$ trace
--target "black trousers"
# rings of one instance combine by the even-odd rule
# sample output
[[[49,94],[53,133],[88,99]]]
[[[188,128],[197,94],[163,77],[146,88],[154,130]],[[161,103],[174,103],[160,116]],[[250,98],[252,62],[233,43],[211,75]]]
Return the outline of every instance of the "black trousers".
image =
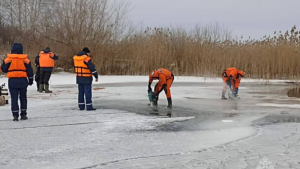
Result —
[[[44,84],[42,85],[46,84],[44,85],[49,85],[49,82],[52,72],[48,71],[40,71],[40,84]]]
[[[37,85],[37,89],[39,90],[40,78],[40,68],[38,65],[35,76],[35,80]]]

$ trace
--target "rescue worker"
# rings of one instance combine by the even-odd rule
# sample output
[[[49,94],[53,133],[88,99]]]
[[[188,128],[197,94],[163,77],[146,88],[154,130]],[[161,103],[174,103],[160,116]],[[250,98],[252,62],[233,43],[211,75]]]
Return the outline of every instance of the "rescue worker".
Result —
[[[40,81],[40,72],[39,59],[39,55],[37,55],[35,59],[35,63],[36,69],[35,79],[37,86],[37,91],[39,91]]]
[[[224,84],[222,92],[222,99],[224,100],[228,99],[225,96],[227,90],[227,86],[231,91],[232,95],[229,95],[229,98],[232,99],[236,98],[238,93],[239,89],[240,82],[242,77],[244,77],[245,73],[244,71],[238,70],[237,68],[231,67],[233,68],[228,68],[223,71],[222,76]]]
[[[93,76],[94,76],[96,80],[94,81],[98,82],[98,74],[92,59],[88,56],[90,55],[90,50],[86,47],[81,51],[79,52],[73,57],[74,61],[74,66],[76,74],[76,82],[78,85],[78,91],[79,89],[78,96],[78,105],[80,110],[84,110],[86,108],[87,111],[97,110],[93,107],[92,102],[92,86]]]
[[[21,112],[21,120],[26,120],[28,119],[27,114],[27,89],[28,85],[32,86],[33,82],[33,69],[32,69],[30,60],[27,58],[28,56],[27,54],[23,54],[23,48],[22,44],[18,43],[14,43],[11,50],[11,54],[7,54],[7,58],[5,58],[1,67],[2,71],[7,74],[8,80],[8,85],[11,97],[11,108],[13,116],[13,121],[18,121],[19,115],[19,109],[18,100],[19,96],[20,98],[21,107],[20,105]]]
[[[53,92],[49,90],[49,81],[55,64],[55,60],[57,60],[60,58],[52,52],[49,47],[47,47],[42,51],[40,52],[39,57],[39,61],[38,65],[40,66],[40,72],[39,91],[41,94],[44,90],[45,92],[46,93],[51,93]]]
[[[172,84],[174,80],[174,76],[172,72],[166,69],[161,69],[163,68],[155,70],[150,74],[149,79],[148,90],[150,90],[152,91],[151,85],[154,79],[155,80],[159,80],[155,87],[152,97],[153,99],[153,105],[156,109],[157,107],[158,97],[160,93],[160,92],[164,90],[167,98],[168,104],[168,109],[171,110],[172,108],[172,104],[171,93],[170,89]],[[168,115],[170,115],[169,113]]]

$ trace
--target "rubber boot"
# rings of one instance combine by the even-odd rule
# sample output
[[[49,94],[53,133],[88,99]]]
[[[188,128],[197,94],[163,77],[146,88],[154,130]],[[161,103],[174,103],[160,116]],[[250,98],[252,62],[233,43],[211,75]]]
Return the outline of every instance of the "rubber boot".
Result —
[[[167,98],[168,104],[167,109],[168,107],[167,116],[171,117],[172,111],[172,99],[171,98]]]
[[[45,93],[51,93],[53,92],[49,90],[49,85],[45,85]]]
[[[42,93],[44,90],[44,86],[45,85],[41,84],[39,86],[39,93]]]
[[[222,93],[222,98],[220,99],[224,100],[228,100],[227,99],[225,96],[226,91],[223,90]]]
[[[19,119],[23,120],[27,120],[29,118],[25,115],[21,115],[21,118]]]

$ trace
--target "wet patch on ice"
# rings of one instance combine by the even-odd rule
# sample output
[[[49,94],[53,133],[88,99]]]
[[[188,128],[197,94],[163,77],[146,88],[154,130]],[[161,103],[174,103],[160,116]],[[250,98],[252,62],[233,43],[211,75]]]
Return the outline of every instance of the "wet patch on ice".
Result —
[[[165,118],[161,118],[158,116],[145,116],[126,111],[109,109],[100,109],[96,111],[89,113],[85,111],[73,110],[64,110],[63,114],[54,109],[52,110],[48,110],[47,112],[50,116],[44,115],[45,116],[31,117],[29,115],[29,120],[25,122],[21,121],[18,123],[12,123],[12,120],[10,119],[1,120],[0,131],[19,130],[24,130],[42,128],[56,128],[76,126],[82,126],[99,125],[109,131],[113,132],[128,131],[133,132],[141,130],[154,130],[157,126],[164,125],[174,122],[178,122],[188,120],[195,117],[183,117]],[[34,121],[35,123],[30,122]]]
[[[255,125],[267,125],[279,123],[300,123],[300,114],[299,116],[295,115],[290,115],[285,112],[281,113],[283,114],[277,115],[270,115],[263,118],[257,120],[252,123]]]
[[[266,98],[266,96],[252,96],[252,97],[256,98],[260,98],[258,99],[262,98]]]
[[[200,99],[206,99],[204,98],[191,97],[185,97],[183,98],[190,99],[197,99],[195,100]]]

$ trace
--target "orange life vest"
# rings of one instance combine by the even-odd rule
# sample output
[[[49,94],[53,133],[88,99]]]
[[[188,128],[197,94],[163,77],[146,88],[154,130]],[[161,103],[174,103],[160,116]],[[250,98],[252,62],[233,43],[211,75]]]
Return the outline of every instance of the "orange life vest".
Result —
[[[92,73],[89,69],[87,65],[86,66],[85,61],[86,63],[90,61],[92,59],[86,55],[82,55],[84,56],[75,56],[73,57],[74,61],[74,65],[76,74],[76,76],[83,77],[92,77]]]
[[[52,58],[54,57],[54,54],[52,52],[48,53],[44,53],[42,50],[39,55],[40,56],[39,61],[40,67],[45,68],[53,68],[55,64],[55,62]]]
[[[9,69],[8,68],[7,78],[19,78],[28,77],[27,74],[25,64],[29,64],[30,62],[28,58],[27,60],[28,55],[24,54],[7,54],[7,58],[4,60],[5,64],[11,63]]]

